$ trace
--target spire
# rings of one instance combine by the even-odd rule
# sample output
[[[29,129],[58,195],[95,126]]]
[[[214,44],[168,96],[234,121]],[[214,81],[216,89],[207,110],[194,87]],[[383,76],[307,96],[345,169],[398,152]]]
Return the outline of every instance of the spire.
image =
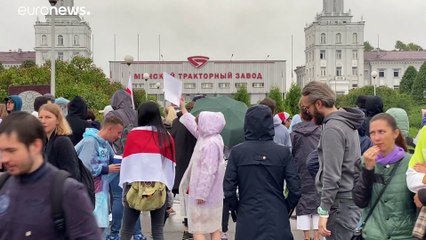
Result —
[[[343,0],[323,0],[323,14],[340,14],[344,12],[344,4]]]

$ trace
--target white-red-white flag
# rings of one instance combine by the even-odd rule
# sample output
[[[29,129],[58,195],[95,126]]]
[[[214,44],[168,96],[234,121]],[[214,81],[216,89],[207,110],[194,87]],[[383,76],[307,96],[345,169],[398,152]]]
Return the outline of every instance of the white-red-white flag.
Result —
[[[129,76],[128,84],[127,85],[126,92],[128,92],[130,94],[132,102],[132,106],[134,110],[135,108],[135,107],[133,95],[133,92],[132,85],[133,87],[132,80],[131,76]]]

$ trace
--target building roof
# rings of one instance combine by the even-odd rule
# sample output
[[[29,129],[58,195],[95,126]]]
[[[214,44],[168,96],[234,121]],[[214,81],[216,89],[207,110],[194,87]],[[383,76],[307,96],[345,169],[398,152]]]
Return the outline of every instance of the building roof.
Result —
[[[405,61],[409,60],[414,61],[426,61],[426,51],[393,51],[373,50],[369,52],[364,52],[364,60],[367,61],[400,61],[404,60]]]
[[[36,55],[34,51],[25,51],[18,50],[20,51],[0,52],[0,63],[7,64],[20,64],[27,60],[31,60],[35,62],[36,58]]]

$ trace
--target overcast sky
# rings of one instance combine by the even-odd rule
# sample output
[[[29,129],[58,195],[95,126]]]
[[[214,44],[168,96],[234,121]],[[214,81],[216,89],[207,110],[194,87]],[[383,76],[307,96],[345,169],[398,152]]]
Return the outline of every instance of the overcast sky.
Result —
[[[316,0],[116,0],[75,0],[75,6],[85,6],[91,15],[83,17],[89,22],[95,39],[94,58],[95,64],[104,69],[105,73],[109,76],[108,61],[114,60],[114,33],[117,37],[117,60],[123,59],[125,55],[132,54],[137,61],[137,34],[140,33],[140,60],[159,60],[158,34],[161,34],[161,52],[166,60],[186,60],[187,56],[200,55],[208,56],[212,60],[227,60],[234,54],[233,60],[254,60],[265,59],[268,54],[270,60],[287,60],[287,76],[290,77],[291,65],[291,35],[294,35],[294,66],[304,65],[305,60],[304,49],[304,27],[313,21],[316,14],[322,11],[322,0]],[[345,2],[345,10],[351,9],[354,21],[365,20],[365,39],[377,48],[378,34],[380,37],[380,48],[392,50],[397,39],[406,42],[414,42],[426,49],[426,0],[420,0],[352,0]],[[12,0],[2,2],[0,18],[1,27],[0,40],[0,51],[16,50],[20,48],[26,51],[34,49],[34,23],[37,16],[22,16],[18,14],[18,7],[49,6],[48,0]],[[44,17],[40,15],[40,20],[44,21]]]

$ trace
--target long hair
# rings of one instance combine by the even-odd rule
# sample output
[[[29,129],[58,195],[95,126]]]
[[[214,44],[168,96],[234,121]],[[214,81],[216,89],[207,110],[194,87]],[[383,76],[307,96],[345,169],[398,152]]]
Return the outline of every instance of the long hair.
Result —
[[[171,126],[174,119],[177,118],[177,115],[175,110],[173,106],[170,106],[165,109],[165,113],[166,115],[164,120],[164,124],[170,125]]]
[[[174,151],[172,141],[170,136],[164,126],[161,117],[160,111],[158,105],[153,102],[145,102],[140,105],[138,109],[138,126],[152,126],[156,131],[152,131],[152,134],[158,134],[158,141],[157,145],[160,149],[161,154],[166,157],[166,151],[171,150],[174,156]]]
[[[4,119],[8,114],[6,107],[6,105],[2,103],[0,105],[0,119]]]
[[[401,131],[398,127],[396,121],[393,116],[387,113],[380,113],[376,115],[370,120],[370,124],[375,121],[380,120],[387,122],[392,129],[393,131],[398,130],[399,133],[396,139],[395,140],[395,144],[400,147],[404,149],[404,150],[406,153],[408,149],[407,146],[405,139],[402,135]]]
[[[69,125],[69,124],[65,118],[63,113],[60,107],[56,104],[49,103],[41,106],[39,110],[39,114],[42,111],[47,111],[51,113],[56,117],[58,121],[58,125],[55,130],[56,130],[56,134],[59,136],[68,136],[72,134],[72,131]]]

